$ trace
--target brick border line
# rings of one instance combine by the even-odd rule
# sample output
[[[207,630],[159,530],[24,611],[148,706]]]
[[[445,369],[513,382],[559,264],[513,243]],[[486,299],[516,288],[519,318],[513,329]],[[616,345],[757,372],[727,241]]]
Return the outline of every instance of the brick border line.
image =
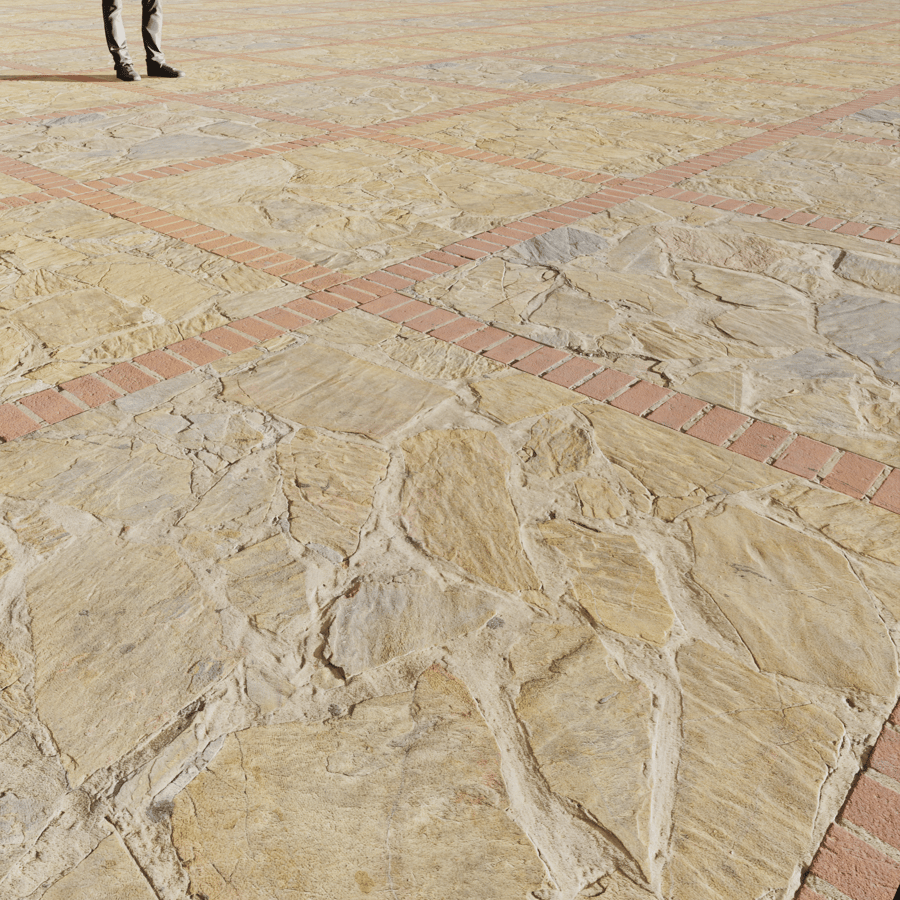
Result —
[[[819,890],[836,890],[853,900],[895,900],[900,891],[900,702],[885,724],[863,769],[859,772],[835,823],[830,826],[822,844],[808,869],[795,900],[827,900]]]
[[[229,236],[208,239],[213,230],[99,190],[74,195],[72,199],[272,273],[289,282],[317,288],[315,293],[227,324],[75,380],[0,405],[0,437],[7,442],[183,372],[282,333],[353,307],[445,340],[643,418],[783,470],[900,515],[900,470],[851,452],[838,449],[752,417],[636,378],[590,359],[558,349],[399,293],[415,284],[639,196],[649,196],[642,187],[598,193],[388,267],[355,280]]]

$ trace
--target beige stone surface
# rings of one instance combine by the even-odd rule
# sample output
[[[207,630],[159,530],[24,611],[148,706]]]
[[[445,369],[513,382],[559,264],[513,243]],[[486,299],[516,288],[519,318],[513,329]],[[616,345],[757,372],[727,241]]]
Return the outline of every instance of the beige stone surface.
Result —
[[[791,875],[813,822],[818,792],[832,763],[844,729],[837,718],[775,678],[746,669],[707,645],[697,644],[679,652],[679,669],[684,699],[683,744],[673,816],[673,852],[663,878],[663,890],[670,895],[701,900],[725,897],[754,897],[767,890],[779,890]]]
[[[497,606],[494,600],[469,586],[447,586],[416,573],[405,573],[393,579],[357,584],[335,604],[333,624],[329,628],[328,660],[351,676],[386,663],[399,656],[440,644],[480,627],[492,617]]]
[[[411,536],[436,556],[454,563],[477,578],[504,590],[513,591],[537,588],[536,576],[524,553],[519,535],[519,522],[506,486],[506,475],[512,461],[492,434],[478,431],[460,429],[423,432],[403,442],[403,449],[409,474],[403,490],[402,508]]]
[[[385,437],[418,414],[438,404],[451,394],[446,390],[414,380],[391,370],[356,359],[341,351],[308,344],[284,353],[274,359],[272,365],[225,379],[224,397],[266,410],[305,425],[322,427],[335,431],[360,434],[373,438]],[[287,396],[281,389],[287,378],[293,387]]]
[[[900,612],[900,516],[659,425],[356,307],[290,331],[0,446],[0,900],[590,900],[789,900],[897,701]],[[648,194],[575,219],[549,211],[629,178],[702,157],[705,169],[674,186],[891,227],[898,224],[895,149],[900,103],[883,90],[896,80],[894,10],[886,0],[810,9],[808,0],[744,0],[744,4],[411,2],[232,7],[166,5],[165,51],[188,77],[117,82],[93,10],[50,1],[5,9],[0,122],[0,437],[14,420],[6,404],[247,316],[411,259],[545,212],[559,226],[461,265],[400,288],[409,297],[887,464],[900,465],[900,250],[896,244]],[[67,194],[68,178],[327,268],[335,275],[304,286],[135,222]],[[821,111],[823,127],[732,159],[710,154]],[[139,48],[139,4],[124,4],[126,33]]]
[[[365,444],[353,443],[320,433],[310,428],[301,428],[289,443],[279,446],[278,457],[284,479],[284,489],[289,504],[291,533],[298,541],[322,544],[345,556],[351,555],[357,547],[360,531],[371,513],[375,487],[386,474],[388,457],[384,452]]]
[[[434,667],[420,677],[413,692],[378,698],[356,706],[350,716],[323,724],[294,724],[251,729],[233,734],[208,769],[175,800],[173,840],[190,876],[191,890],[215,900],[280,900],[306,891],[333,898],[389,897],[396,893],[419,900],[442,896],[452,900],[489,896],[502,900],[518,900],[542,885],[543,870],[532,846],[506,815],[507,798],[500,775],[498,753],[490,733],[464,686]],[[335,841],[345,848],[335,855]]]
[[[879,617],[867,601],[865,591],[843,558],[827,544],[740,508],[730,508],[720,515],[689,521],[696,557],[692,576],[711,596],[744,640],[760,669],[811,683],[823,683],[834,687],[851,685],[857,690],[892,697],[897,683],[895,652]],[[824,603],[828,615],[819,614]]]
[[[46,900],[154,900],[154,892],[121,842],[118,836],[114,834],[102,841],[82,863],[50,887],[43,895]]]
[[[597,624],[629,637],[642,639],[654,644],[665,643],[674,620],[673,613],[660,589],[654,568],[631,536],[595,532],[571,522],[555,520],[541,525],[540,532],[547,544],[562,553],[569,571],[575,596]]]
[[[70,542],[55,555],[53,564],[29,577],[26,584],[34,638],[36,703],[40,716],[54,736],[71,782],[77,785],[96,770],[109,765],[168,722],[184,706],[228,673],[233,664],[231,654],[220,642],[220,625],[213,607],[187,567],[169,547],[132,545],[99,528],[82,543]],[[72,685],[76,684],[82,703],[71,704]],[[98,586],[96,574],[99,569],[106,576]]]
[[[551,665],[551,673],[524,686],[515,707],[527,730],[538,764],[553,790],[577,802],[618,838],[641,867],[647,866],[648,819],[651,792],[647,776],[651,754],[651,696],[646,686],[625,675],[595,639]]]

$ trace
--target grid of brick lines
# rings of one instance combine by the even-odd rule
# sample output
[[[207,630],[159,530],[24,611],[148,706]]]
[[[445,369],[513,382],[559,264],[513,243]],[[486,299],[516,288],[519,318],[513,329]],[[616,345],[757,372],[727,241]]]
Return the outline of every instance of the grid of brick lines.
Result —
[[[496,360],[647,420],[816,482],[900,515],[900,470],[742,414],[619,372],[592,359],[560,350],[418,300],[412,294],[416,283],[640,196],[656,196],[898,245],[900,236],[893,228],[819,215],[808,209],[791,209],[679,189],[680,181],[799,135],[815,135],[818,140],[850,141],[895,146],[897,142],[827,131],[828,123],[899,95],[897,87],[868,92],[854,100],[784,125],[589,101],[570,94],[613,81],[684,70],[700,64],[801,45],[821,36],[726,53],[652,69],[635,69],[565,87],[530,93],[491,89],[497,100],[357,128],[255,108],[249,102],[233,103],[216,97],[236,89],[192,95],[152,91],[152,98],[73,112],[105,111],[175,100],[316,128],[320,135],[83,183],[12,158],[0,156],[0,171],[36,186],[37,190],[0,199],[0,210],[65,197],[279,277],[303,290],[294,300],[71,381],[0,406],[0,441],[15,440],[62,420],[350,308],[357,308]],[[153,178],[162,178],[351,137],[361,137],[599,185],[597,192],[356,279],[118,195],[114,188]],[[550,99],[642,114],[685,118],[749,128],[759,132],[723,148],[634,179],[483,152],[395,134],[400,127],[536,99]],[[836,889],[853,900],[894,900],[900,877],[900,707],[898,703],[812,865],[796,900],[823,900]],[[358,74],[399,78],[396,66],[367,70],[333,70],[300,80]],[[540,46],[481,54],[539,59]],[[826,36],[850,34],[879,25],[836,29]],[[747,17],[725,16],[704,24],[709,27]],[[30,116],[6,122],[35,122],[50,116]],[[697,26],[686,25],[655,29],[664,33]],[[264,85],[251,85],[239,91],[249,96]],[[810,10],[854,4],[811,4]],[[260,55],[232,54],[257,61]]]

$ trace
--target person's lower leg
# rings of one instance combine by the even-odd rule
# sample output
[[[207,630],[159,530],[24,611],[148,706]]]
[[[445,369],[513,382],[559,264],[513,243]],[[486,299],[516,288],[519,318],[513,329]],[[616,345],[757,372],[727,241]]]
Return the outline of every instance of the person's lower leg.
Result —
[[[146,56],[148,63],[163,64],[165,60],[161,47],[161,36],[163,19],[161,5],[161,0],[143,0],[142,35]]]
[[[113,58],[116,69],[131,63],[121,13],[122,0],[102,0],[102,10],[105,34],[108,48]]]

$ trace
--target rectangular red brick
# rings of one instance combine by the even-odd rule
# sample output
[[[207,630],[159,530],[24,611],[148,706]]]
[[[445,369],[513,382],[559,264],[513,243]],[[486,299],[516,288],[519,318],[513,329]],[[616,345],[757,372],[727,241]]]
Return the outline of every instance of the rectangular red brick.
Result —
[[[126,393],[132,393],[157,383],[157,379],[134,366],[129,363],[119,363],[98,373],[104,378],[122,389]]]
[[[84,411],[79,407],[53,389],[47,389],[25,397],[19,400],[20,404],[39,416],[51,425]]]
[[[828,900],[817,892],[804,885],[796,896],[795,900]]]
[[[310,268],[311,264],[304,260],[296,259],[290,261],[268,264],[263,269],[268,273],[277,277],[282,277],[288,274],[295,273]]]
[[[794,211],[789,209],[776,207],[760,213],[760,217],[775,220],[783,220],[790,216]]]
[[[420,332],[426,333],[445,325],[459,317],[457,313],[448,310],[437,308],[433,308],[431,312],[426,313],[406,323],[406,326]]]
[[[294,312],[281,307],[274,307],[257,313],[257,317],[271,322],[285,330],[291,330],[303,327],[310,324],[311,320]]]
[[[639,416],[643,415],[653,406],[672,394],[672,390],[641,380],[617,397],[610,401],[611,405]]]
[[[247,317],[240,319],[229,322],[229,327],[237,330],[259,341],[266,340],[277,336],[283,332],[283,329],[277,327],[273,324],[261,321],[253,317]]]
[[[196,365],[203,365],[218,359],[225,355],[223,351],[208,345],[197,339],[193,338],[170,344],[168,349],[187,359]]]
[[[382,285],[393,290],[400,290],[409,287],[414,281],[410,279],[385,272],[375,272],[365,276],[366,280]]]
[[[29,416],[12,404],[8,403],[0,406],[0,438],[4,441],[10,441],[34,431],[40,427],[40,423]]]
[[[842,818],[862,827],[867,833],[900,851],[900,794],[892,790],[864,773],[853,787],[842,814]],[[900,879],[895,883],[900,887]]]
[[[255,341],[224,326],[219,327],[203,333],[200,335],[203,339],[216,345],[230,352],[236,352],[250,347],[254,345]]]
[[[445,251],[447,250],[434,250],[422,255],[427,258],[435,260],[439,262],[443,262],[455,268],[467,264],[470,260],[457,254],[452,254]]]
[[[386,320],[398,323],[413,319],[430,311],[433,307],[419,301],[406,298],[406,302],[379,313],[380,316]]]
[[[617,393],[634,381],[634,377],[613,369],[605,369],[582,384],[575,388],[576,391],[597,400],[605,400]]]
[[[767,210],[771,209],[770,205],[757,203],[748,203],[739,210],[741,214],[752,215],[758,215]]]
[[[896,229],[890,229],[879,226],[876,226],[865,232],[862,236],[866,239],[882,242],[890,241],[897,233]]]
[[[896,513],[900,514],[900,469],[893,469],[885,480],[875,493],[871,499],[872,504]]]
[[[866,231],[870,226],[866,224],[850,221],[849,221],[834,230],[836,233],[857,236]]]
[[[430,332],[431,336],[446,341],[451,342],[484,328],[484,324],[476,320],[465,317],[459,317],[450,322],[435,329]]]
[[[555,365],[567,359],[571,354],[566,351],[541,345],[538,349],[514,363],[513,367],[534,375],[541,375]]]
[[[884,464],[847,451],[841,458],[821,483],[825,486],[858,499],[862,498],[886,468]]]
[[[576,356],[544,374],[543,378],[553,383],[569,388],[581,381],[589,375],[603,368],[600,364],[585,358]]]
[[[781,447],[790,435],[790,432],[783,428],[759,421],[755,421],[728,448],[731,451],[758,461],[765,461]]]
[[[434,275],[441,274],[451,270],[456,267],[447,263],[442,263],[424,256],[420,256],[407,260],[405,264],[416,268],[421,269]]]
[[[749,417],[726,408],[715,406],[691,427],[686,433],[709,443],[721,446],[743,425],[749,421]]]
[[[337,310],[333,307],[314,301],[307,297],[302,297],[284,304],[286,308],[296,311],[302,315],[313,319],[320,320],[328,318],[336,314]]]
[[[519,336],[515,336],[487,351],[484,355],[489,358],[500,362],[510,364],[532,352],[541,346],[538,342]]]
[[[707,406],[707,402],[684,394],[676,393],[650,414],[646,419],[676,430],[680,429],[698,413]]]
[[[149,369],[165,379],[174,377],[190,371],[192,367],[167,352],[159,350],[155,350],[136,357],[133,361]]]
[[[487,350],[497,345],[510,337],[509,333],[494,327],[488,327],[455,342],[460,346],[477,353]]]
[[[386,311],[408,303],[411,298],[398,293],[390,293],[377,298],[371,299],[360,307],[363,311],[371,313],[376,315],[380,315]]]
[[[885,727],[876,743],[869,761],[870,766],[879,772],[892,778],[900,783],[900,734],[889,727]]]
[[[60,388],[71,394],[91,408],[95,408],[107,402],[117,399],[122,394],[104,381],[92,375],[86,375],[61,384]]]
[[[833,886],[853,900],[894,900],[897,888],[900,883],[900,866],[887,856],[839,826],[831,826],[823,843],[810,868],[810,872]]]
[[[351,279],[341,273],[329,273],[329,274],[313,278],[304,278],[301,283],[305,286],[317,291],[322,291]],[[284,280],[293,280],[293,275],[287,276]],[[305,275],[305,272],[299,274]]]
[[[387,273],[398,275],[416,282],[426,279],[431,277],[432,273],[424,269],[415,268],[405,264],[397,264],[391,266],[386,269]]]
[[[826,231],[832,231],[839,225],[843,224],[844,220],[828,217],[820,217],[808,225],[810,227]]]
[[[378,282],[370,280],[367,278],[360,278],[347,283],[347,286],[355,288],[369,295],[369,300],[392,293],[395,289],[390,288]]]
[[[342,311],[353,308],[356,308],[359,304],[340,295],[329,290],[315,292],[309,295],[312,300],[319,302],[332,307],[337,310]]]
[[[447,246],[445,249],[456,255],[468,258],[468,259],[477,260],[489,255],[493,251],[489,250],[476,249],[458,243]]]
[[[821,442],[802,436],[798,436],[779,457],[772,465],[777,468],[805,478],[811,479],[817,476],[823,467],[837,452],[835,448]]]
[[[373,299],[373,294],[352,287],[345,283],[333,286],[329,289],[328,293],[340,296],[350,301],[355,305],[363,304]]]

